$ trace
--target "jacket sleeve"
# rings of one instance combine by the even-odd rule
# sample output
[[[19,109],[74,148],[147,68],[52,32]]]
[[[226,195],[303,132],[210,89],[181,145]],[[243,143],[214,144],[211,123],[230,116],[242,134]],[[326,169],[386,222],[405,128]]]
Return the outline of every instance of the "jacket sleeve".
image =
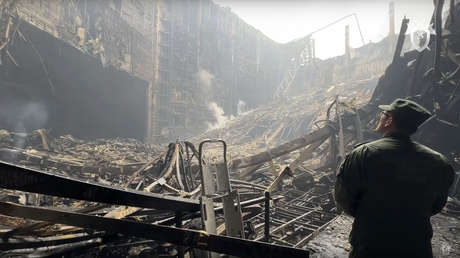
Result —
[[[445,205],[447,201],[449,190],[454,180],[454,173],[455,175],[453,168],[445,160],[445,166],[440,170],[444,173],[440,173],[440,183],[438,191],[436,193],[435,200],[433,204],[432,212],[432,216],[438,213],[442,210]]]
[[[334,197],[338,208],[343,210],[347,214],[351,216],[355,216],[355,213],[362,195],[365,190],[365,175],[364,163],[367,153],[367,149],[365,146],[361,146],[349,153],[340,166],[337,176],[334,192]]]

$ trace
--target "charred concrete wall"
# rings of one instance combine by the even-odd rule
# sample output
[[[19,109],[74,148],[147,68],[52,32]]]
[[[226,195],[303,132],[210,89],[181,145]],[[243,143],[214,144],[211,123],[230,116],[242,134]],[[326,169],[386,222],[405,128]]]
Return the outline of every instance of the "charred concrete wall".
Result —
[[[31,24],[78,49],[82,52],[96,57],[104,67],[114,67],[148,82],[149,86],[146,98],[147,138],[165,137],[173,139],[179,135],[183,137],[206,129],[216,118],[212,106],[222,108],[225,116],[234,115],[237,111],[237,103],[241,100],[253,107],[269,100],[271,91],[276,87],[280,77],[279,60],[279,45],[245,23],[229,10],[221,7],[208,0],[195,1],[191,0],[124,0],[98,1],[43,0],[39,1],[19,0],[14,4],[21,21]]]
[[[274,89],[279,75],[279,66],[277,61],[279,45],[267,38],[250,26],[243,22],[234,14],[227,9],[222,8],[210,1],[185,1],[163,1],[157,2],[157,45],[155,51],[155,62],[158,64],[154,70],[155,75],[154,100],[159,111],[154,123],[164,135],[177,135],[186,136],[206,129],[215,118],[216,112],[212,107],[222,108],[226,116],[235,115],[237,111],[237,104],[240,99],[253,107],[269,100],[270,95],[267,89]]]
[[[13,43],[8,46],[7,54],[2,56],[0,91],[0,127],[6,129],[17,132],[46,128],[59,135],[68,134],[83,138],[121,137],[128,137],[144,139],[146,135],[146,95],[148,86],[147,82],[118,69],[102,66],[99,59],[81,52],[67,43],[52,36],[27,23],[20,23],[16,29],[21,33],[15,33],[11,39]]]
[[[324,88],[325,90],[333,86],[338,86],[351,83],[361,83],[365,81],[375,85],[378,78],[383,75],[387,66],[391,63],[393,55],[394,42],[388,37],[377,43],[370,43],[355,49],[350,49],[350,53],[324,60],[316,60],[305,65],[300,68],[292,85],[288,92],[289,95],[294,95],[306,92],[313,88]],[[404,46],[404,52],[410,47],[410,42],[406,42]]]
[[[222,116],[237,115],[239,103],[245,103],[250,109],[269,101],[290,65],[290,61],[301,52],[305,44],[302,40],[282,45],[271,40],[260,32],[244,22],[229,9],[220,7],[210,0],[93,0],[72,1],[68,0],[12,1],[2,0],[1,5],[10,10],[10,14],[18,16],[20,22],[30,24],[77,49],[83,54],[94,57],[104,69],[114,69],[145,81],[148,85],[141,108],[137,105],[140,114],[145,116],[145,137],[155,141],[170,141],[179,137],[187,137],[205,130]],[[290,90],[294,94],[308,91],[309,87],[323,87],[347,81],[354,81],[380,75],[390,61],[391,54],[387,47],[392,45],[384,42],[369,45],[354,51],[349,55],[317,62],[301,68]],[[7,23],[3,21],[1,27],[6,28]],[[131,85],[126,84],[125,88],[130,89]]]

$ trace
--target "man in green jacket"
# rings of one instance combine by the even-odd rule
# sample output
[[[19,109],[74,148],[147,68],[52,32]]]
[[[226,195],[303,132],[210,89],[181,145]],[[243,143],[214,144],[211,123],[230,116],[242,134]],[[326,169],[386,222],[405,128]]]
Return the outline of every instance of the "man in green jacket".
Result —
[[[443,155],[425,146],[412,141],[410,137],[424,121],[431,116],[427,110],[413,101],[402,99],[397,99],[390,105],[382,105],[378,107],[382,110],[379,122],[375,130],[383,135],[383,138],[357,146],[343,161],[338,172],[335,188],[335,198],[338,206],[347,214],[354,217],[353,227],[350,236],[350,242],[352,246],[350,257],[433,257],[431,244],[432,232],[430,221],[431,216],[441,211],[447,201],[448,191],[454,177],[453,169]]]

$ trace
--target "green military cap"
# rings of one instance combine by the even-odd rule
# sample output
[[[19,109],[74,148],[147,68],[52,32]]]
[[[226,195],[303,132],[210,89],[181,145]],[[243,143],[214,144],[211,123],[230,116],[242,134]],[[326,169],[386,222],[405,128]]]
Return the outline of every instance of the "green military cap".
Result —
[[[389,105],[378,105],[379,108],[385,111],[389,111],[397,120],[402,122],[406,125],[415,127],[416,128],[419,126],[431,116],[431,113],[426,109],[420,105],[415,102],[410,100],[397,98]]]

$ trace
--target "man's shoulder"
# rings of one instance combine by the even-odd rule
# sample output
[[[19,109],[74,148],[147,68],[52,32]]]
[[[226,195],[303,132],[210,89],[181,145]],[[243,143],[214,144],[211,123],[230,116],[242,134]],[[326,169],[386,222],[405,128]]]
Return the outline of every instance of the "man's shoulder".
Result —
[[[369,158],[367,157],[372,156],[373,153],[378,152],[376,148],[372,145],[373,141],[368,141],[366,142],[362,142],[355,145],[354,146],[352,150],[347,154],[347,159],[356,161],[365,158]]]
[[[361,142],[354,145],[353,149],[355,149],[366,144],[370,142],[371,141],[364,141],[366,142]]]
[[[413,143],[418,151],[426,153],[431,154],[438,156],[442,156],[442,154],[438,152],[423,144],[419,143],[415,141]]]
[[[447,157],[442,154],[441,153],[434,150],[429,147],[419,143],[413,142],[416,146],[416,148],[419,153],[423,153],[424,159],[430,161],[433,166],[437,167],[436,171],[436,175],[441,177],[447,179],[447,185],[449,185],[453,183],[455,173],[454,170]]]
[[[440,162],[448,164],[448,159],[442,154],[436,151],[425,145],[421,144],[417,142],[414,142],[415,147],[418,152],[423,153],[428,156],[430,156],[434,159]]]
[[[362,152],[367,149],[367,148],[366,144],[370,142],[360,142],[362,143],[355,144],[353,148],[350,153],[350,154],[354,153],[358,153]]]
[[[385,139],[377,139],[379,140],[368,141],[362,142],[355,145],[353,149],[354,150],[360,151],[365,150],[370,150],[370,151],[379,149],[380,147],[385,146]]]

